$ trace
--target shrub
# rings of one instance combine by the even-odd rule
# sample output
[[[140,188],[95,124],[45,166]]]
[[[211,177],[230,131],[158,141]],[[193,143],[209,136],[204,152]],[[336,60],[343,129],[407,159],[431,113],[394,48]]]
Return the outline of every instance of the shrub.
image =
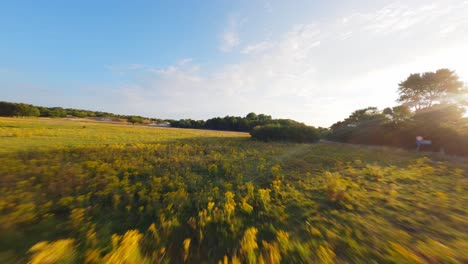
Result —
[[[304,142],[315,142],[319,140],[319,134],[316,128],[308,126],[303,125],[299,126],[285,126],[274,124],[269,125],[255,127],[250,133],[252,138],[265,141],[281,141]]]

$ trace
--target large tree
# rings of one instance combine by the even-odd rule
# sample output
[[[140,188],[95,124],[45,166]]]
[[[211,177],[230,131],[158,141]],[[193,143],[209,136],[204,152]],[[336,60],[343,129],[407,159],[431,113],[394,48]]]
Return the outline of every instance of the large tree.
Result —
[[[468,91],[455,72],[448,69],[440,69],[435,72],[416,73],[411,75],[404,81],[399,84],[399,102],[416,110],[431,107],[435,104],[455,104],[459,106],[464,106],[468,105],[468,102],[466,98]]]
[[[385,119],[385,115],[380,112],[376,107],[366,107],[368,108],[360,109],[355,111],[348,117],[344,121],[340,121],[332,125],[331,128],[333,130],[337,130],[345,128],[355,128],[360,126],[372,124],[381,121]]]
[[[389,107],[385,108],[382,113],[393,123],[396,124],[404,122],[410,119],[412,115],[412,113],[409,107],[405,105],[399,105],[401,106]]]

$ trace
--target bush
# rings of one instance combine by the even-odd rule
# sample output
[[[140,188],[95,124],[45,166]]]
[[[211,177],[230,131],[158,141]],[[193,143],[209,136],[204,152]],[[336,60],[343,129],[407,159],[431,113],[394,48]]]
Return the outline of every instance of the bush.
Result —
[[[19,103],[0,102],[0,116],[39,116],[40,112],[38,108],[32,105]]]
[[[281,141],[304,142],[315,142],[319,140],[319,133],[317,129],[313,127],[302,125],[304,126],[285,126],[274,124],[269,125],[255,127],[250,133],[252,138],[265,141]]]
[[[421,136],[425,139],[433,141],[431,145],[425,145],[420,148],[424,151],[443,151],[448,154],[453,155],[461,155],[468,156],[468,132],[466,128],[468,124],[461,116],[461,110],[452,106],[437,105],[430,108],[420,110],[410,117],[402,121],[396,120],[392,117],[387,116],[383,117],[380,113],[374,113],[368,114],[369,108],[356,111],[343,121],[338,122],[332,125],[330,133],[325,135],[328,140],[357,144],[382,145],[412,149],[416,149],[416,137]]]

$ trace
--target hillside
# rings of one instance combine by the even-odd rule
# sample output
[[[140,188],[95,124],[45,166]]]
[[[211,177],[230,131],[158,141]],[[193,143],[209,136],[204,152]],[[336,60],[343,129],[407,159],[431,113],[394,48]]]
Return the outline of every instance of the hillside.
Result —
[[[261,142],[253,140],[245,133],[136,126],[55,119],[29,118],[0,118],[0,193],[0,263],[23,263],[29,259],[34,263],[61,261],[70,263],[198,263],[328,263],[468,263],[468,166],[468,160],[382,147],[368,147],[324,142],[312,144]]]

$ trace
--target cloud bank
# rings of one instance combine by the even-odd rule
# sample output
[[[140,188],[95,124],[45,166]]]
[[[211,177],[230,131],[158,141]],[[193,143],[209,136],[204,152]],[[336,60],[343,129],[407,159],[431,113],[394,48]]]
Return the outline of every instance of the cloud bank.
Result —
[[[397,83],[413,72],[431,70],[443,67],[453,67],[462,76],[468,76],[468,64],[460,59],[460,54],[467,54],[463,43],[468,43],[468,36],[459,34],[468,31],[468,2],[451,2],[440,1],[429,4],[411,5],[396,2],[370,12],[355,12],[325,21],[294,25],[286,32],[276,37],[242,45],[239,34],[239,28],[243,23],[236,17],[229,18],[228,26],[221,34],[221,42],[219,48],[220,52],[236,52],[240,54],[238,61],[219,65],[213,69],[206,69],[195,60],[185,59],[166,67],[140,66],[125,70],[126,74],[133,76],[133,81],[119,87],[117,93],[122,96],[121,108],[125,111],[159,117],[182,118],[205,118],[228,115],[244,115],[251,111],[270,114],[276,117],[291,118],[313,125],[328,126],[334,122],[345,117],[353,110],[371,105],[381,107],[395,105]]]

